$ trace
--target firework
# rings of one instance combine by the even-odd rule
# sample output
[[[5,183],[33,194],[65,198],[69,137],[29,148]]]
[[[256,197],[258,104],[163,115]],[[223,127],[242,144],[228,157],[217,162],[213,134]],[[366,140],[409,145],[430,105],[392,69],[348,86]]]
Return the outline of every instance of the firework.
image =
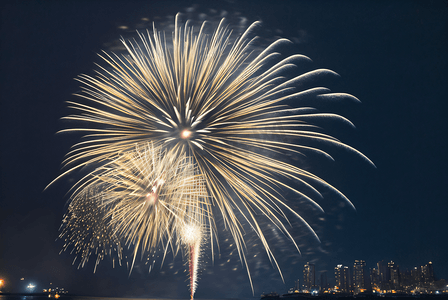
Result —
[[[180,239],[184,239],[184,230],[185,224],[197,225],[202,223],[203,218],[209,210],[204,200],[207,196],[203,178],[198,172],[197,167],[192,163],[192,159],[180,154],[164,151],[160,148],[147,143],[142,145],[136,145],[133,150],[125,153],[119,153],[106,164],[98,168],[78,183],[77,187],[73,194],[68,213],[64,220],[62,236],[68,235],[73,238],[67,240],[64,250],[70,245],[74,245],[77,252],[81,252],[83,266],[88,259],[92,250],[99,248],[91,241],[86,239],[81,224],[85,226],[86,233],[93,228],[92,239],[97,242],[99,246],[104,247],[108,245],[110,240],[116,241],[118,235],[126,246],[133,246],[134,250],[132,268],[138,251],[145,252],[151,252],[161,245],[167,252],[168,246],[178,252],[181,244]],[[103,256],[98,255],[102,260]]]
[[[196,288],[197,259],[205,233],[212,252],[216,230],[214,223],[217,212],[232,236],[243,264],[247,265],[245,255],[244,224],[250,226],[257,235],[271,260],[281,273],[262,228],[255,216],[262,215],[284,233],[297,246],[287,229],[286,211],[295,215],[317,236],[301,215],[290,208],[280,194],[286,190],[293,191],[322,210],[310,193],[320,196],[317,186],[324,186],[331,189],[349,201],[341,192],[314,174],[288,162],[287,157],[314,151],[331,158],[324,150],[311,146],[309,142],[337,145],[354,152],[370,162],[364,155],[333,137],[319,131],[311,122],[320,118],[334,119],[352,125],[350,121],[339,115],[317,112],[308,107],[290,108],[285,102],[313,95],[322,98],[356,98],[347,94],[336,94],[323,87],[297,88],[300,84],[327,74],[334,75],[330,70],[320,69],[289,78],[283,75],[300,63],[311,59],[301,55],[294,55],[281,59],[275,48],[289,41],[283,39],[277,40],[264,50],[258,51],[250,34],[260,22],[253,23],[241,36],[234,37],[222,20],[212,34],[207,34],[207,23],[195,29],[187,23],[182,25],[176,15],[173,36],[155,30],[140,34],[136,40],[122,41],[127,53],[120,55],[104,52],[100,55],[104,62],[95,76],[82,75],[77,79],[82,83],[81,101],[68,103],[77,113],[64,118],[83,123],[84,127],[66,129],[62,131],[85,133],[85,138],[73,148],[64,162],[68,169],[60,176],[86,166],[94,166],[94,170],[78,183],[75,195],[93,186],[101,190],[102,200],[101,209],[107,208],[104,218],[113,229],[113,233],[134,247],[134,261],[138,250],[147,251],[162,243],[177,249],[180,244],[188,248],[191,296]],[[142,154],[138,147],[152,143]],[[305,189],[295,189],[296,183],[300,183]]]
[[[73,262],[74,264],[79,256],[80,261],[77,268],[83,267],[88,261],[92,254],[96,255],[95,270],[100,261],[107,255],[114,257],[113,262],[116,258],[121,264],[122,254],[122,247],[120,241],[111,228],[104,219],[105,211],[100,204],[101,202],[101,191],[91,186],[76,195],[71,202],[65,215],[61,227],[61,233],[59,237],[64,243],[62,251],[72,248],[71,253],[75,253],[75,258]]]
[[[191,299],[196,289],[198,264],[202,241],[206,231],[207,217],[210,211],[209,203],[205,201],[207,194],[204,180],[193,160],[182,153],[167,151],[150,143],[135,144],[135,149],[110,157],[108,162],[92,171],[76,185],[68,211],[64,218],[60,238],[65,240],[63,252],[72,246],[76,255],[82,257],[79,266],[84,266],[93,252],[97,255],[95,269],[105,255],[116,253],[121,264],[122,256],[122,243],[127,246],[133,246],[134,251],[131,271],[138,253],[153,252],[157,248],[162,247],[166,256],[168,249],[172,249],[175,255],[180,249],[185,251],[189,267]]]
[[[203,217],[203,213],[199,210],[196,214],[193,210],[187,220],[183,225],[181,231],[181,241],[184,245],[187,256],[189,275],[190,295],[192,300],[196,290],[197,284],[197,280],[199,259],[201,251],[201,247],[203,238],[203,221],[200,219]]]

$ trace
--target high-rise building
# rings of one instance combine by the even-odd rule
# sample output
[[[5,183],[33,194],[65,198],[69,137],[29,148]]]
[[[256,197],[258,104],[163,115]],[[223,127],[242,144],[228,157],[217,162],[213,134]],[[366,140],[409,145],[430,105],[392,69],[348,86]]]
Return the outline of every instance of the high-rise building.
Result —
[[[304,290],[306,290],[311,291],[311,290],[315,285],[315,265],[308,262],[304,265],[303,274],[303,284]]]
[[[321,273],[320,278],[320,285],[322,290],[324,290],[328,288],[327,271],[325,271]]]
[[[384,261],[382,260],[377,263],[377,270],[378,274],[379,288],[382,290],[389,290],[390,288],[390,273],[388,268]]]
[[[377,268],[371,268],[370,271],[370,281],[372,289],[378,292],[379,290],[380,292],[380,282],[378,270]]]
[[[400,270],[400,285],[402,289],[403,290],[407,290],[413,285],[412,272],[407,269],[403,270],[404,269]]]
[[[366,277],[365,268],[366,264],[364,260],[355,260],[353,267],[353,290],[354,294],[358,294],[367,290],[366,283]]]
[[[397,290],[401,289],[400,288],[400,277],[399,266],[392,261],[391,260],[388,264],[388,272],[390,277],[389,281],[390,285],[390,289]]]
[[[339,291],[339,292],[346,293],[350,292],[350,274],[348,266],[338,265],[335,268],[335,275],[336,285]]]
[[[418,266],[419,267],[413,267],[415,268],[411,270],[412,283],[413,285],[417,285],[421,282],[422,282],[423,275],[422,274],[422,267]]]
[[[429,262],[429,263],[422,267],[423,279],[424,283],[427,284],[431,283],[435,281],[434,274],[434,272],[432,262]]]
[[[295,282],[294,291],[300,291],[300,279],[297,279]]]

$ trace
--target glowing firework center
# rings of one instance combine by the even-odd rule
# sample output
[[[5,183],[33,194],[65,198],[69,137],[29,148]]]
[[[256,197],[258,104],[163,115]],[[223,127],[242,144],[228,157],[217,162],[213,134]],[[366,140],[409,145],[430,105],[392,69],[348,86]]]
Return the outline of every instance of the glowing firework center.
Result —
[[[181,138],[183,139],[187,139],[191,137],[192,133],[190,130],[186,129],[185,129],[181,131]]]
[[[165,182],[165,180],[161,178],[162,179],[157,179],[151,189],[151,192],[147,193],[145,202],[149,205],[155,205],[157,202],[158,198],[158,194],[161,188]]]

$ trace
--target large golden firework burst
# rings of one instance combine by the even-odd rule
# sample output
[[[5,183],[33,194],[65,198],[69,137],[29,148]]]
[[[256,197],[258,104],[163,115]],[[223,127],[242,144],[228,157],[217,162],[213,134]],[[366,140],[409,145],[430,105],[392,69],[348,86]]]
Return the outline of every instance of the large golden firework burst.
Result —
[[[307,141],[337,145],[355,152],[370,162],[363,154],[329,135],[323,133],[309,122],[316,118],[331,118],[351,124],[346,118],[335,114],[317,112],[307,107],[292,108],[284,102],[311,95],[332,98],[356,98],[347,94],[331,93],[327,88],[317,87],[297,89],[301,82],[335,72],[322,68],[289,78],[284,74],[298,63],[310,60],[304,55],[294,55],[281,59],[275,50],[288,40],[279,39],[262,51],[256,49],[252,32],[260,23],[255,21],[241,36],[235,37],[222,20],[210,35],[205,21],[199,28],[180,23],[177,15],[173,34],[156,31],[139,33],[136,40],[122,40],[126,52],[120,55],[104,52],[100,55],[104,62],[95,76],[81,75],[82,92],[78,94],[83,100],[68,103],[77,112],[64,118],[86,126],[62,130],[85,133],[84,139],[74,147],[64,162],[68,169],[61,176],[81,167],[93,166],[94,170],[76,185],[73,200],[89,196],[84,190],[100,189],[102,197],[100,208],[107,208],[104,218],[116,237],[144,251],[153,248],[159,243],[184,244],[193,249],[204,236],[191,240],[188,230],[192,226],[200,233],[207,232],[208,242],[213,252],[213,241],[218,229],[213,225],[218,213],[226,228],[231,233],[243,264],[247,266],[243,226],[250,226],[257,235],[275,266],[280,270],[256,215],[263,215],[296,244],[288,231],[285,211],[294,214],[315,233],[302,217],[288,206],[281,195],[282,191],[291,190],[322,209],[307,193],[294,187],[296,182],[315,193],[320,194],[316,186],[323,185],[344,197],[338,190],[314,174],[288,162],[287,157],[307,152],[316,152],[332,157],[323,150],[312,146]]]

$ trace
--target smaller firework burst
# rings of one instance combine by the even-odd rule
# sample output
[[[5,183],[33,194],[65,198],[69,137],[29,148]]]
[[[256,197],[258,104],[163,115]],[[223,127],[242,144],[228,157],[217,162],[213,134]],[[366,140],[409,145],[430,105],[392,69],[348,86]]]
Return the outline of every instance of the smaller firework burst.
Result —
[[[80,181],[73,195],[67,215],[64,219],[61,237],[65,239],[64,251],[72,244],[76,254],[81,254],[82,267],[87,261],[92,251],[98,252],[97,265],[112,245],[118,245],[119,256],[121,259],[121,244],[134,247],[132,269],[138,252],[150,252],[161,246],[165,249],[165,255],[169,248],[173,249],[174,255],[181,249],[181,245],[200,245],[186,236],[185,228],[189,226],[203,228],[208,220],[206,216],[210,209],[204,200],[207,196],[204,180],[198,173],[197,167],[192,163],[192,159],[184,155],[164,150],[150,143],[144,143],[135,147],[132,151],[121,153]],[[121,237],[121,241],[116,237]]]

